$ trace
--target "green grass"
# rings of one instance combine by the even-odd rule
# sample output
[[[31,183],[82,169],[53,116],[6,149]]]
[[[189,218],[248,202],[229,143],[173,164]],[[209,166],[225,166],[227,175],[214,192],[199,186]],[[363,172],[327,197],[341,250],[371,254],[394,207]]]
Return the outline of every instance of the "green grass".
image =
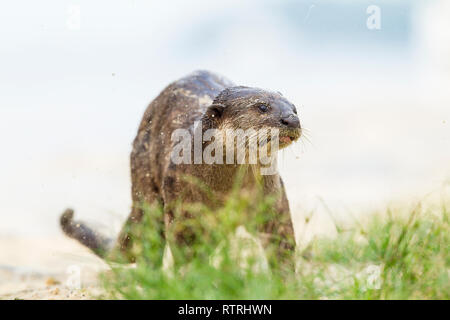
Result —
[[[230,237],[238,225],[245,224],[249,232],[253,232],[257,218],[265,216],[270,207],[270,199],[255,201],[250,196],[234,194],[222,209],[212,212],[200,205],[189,207],[194,219],[190,220],[189,230],[197,234],[197,239],[191,244],[187,260],[181,253],[184,249],[172,244],[175,258],[182,261],[169,270],[162,270],[160,254],[163,243],[152,227],[152,218],[148,218],[141,231],[141,241],[135,248],[139,256],[136,268],[112,265],[112,271],[104,275],[104,285],[108,294],[102,298],[135,299],[450,299],[449,268],[450,264],[449,253],[450,233],[448,212],[445,206],[428,210],[417,208],[405,214],[393,212],[373,215],[371,220],[362,226],[346,232],[339,232],[337,238],[316,240],[297,255],[297,273],[276,267],[270,272],[259,271],[255,266],[259,260],[253,256],[247,257],[246,266],[242,266],[243,258],[236,262],[239,256],[239,248],[245,250],[241,244],[236,245]],[[162,214],[159,208],[147,208],[147,216],[156,219]]]

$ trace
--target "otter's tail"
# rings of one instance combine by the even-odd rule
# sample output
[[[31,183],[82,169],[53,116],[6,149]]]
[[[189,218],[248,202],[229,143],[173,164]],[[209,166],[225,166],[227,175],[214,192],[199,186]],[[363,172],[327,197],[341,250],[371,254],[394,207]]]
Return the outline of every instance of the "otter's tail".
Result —
[[[72,238],[77,240],[84,245],[93,251],[97,255],[102,258],[105,258],[110,251],[113,243],[112,239],[107,238],[95,231],[82,222],[73,220],[74,211],[71,209],[66,209],[60,218],[60,224],[63,231],[66,235]]]

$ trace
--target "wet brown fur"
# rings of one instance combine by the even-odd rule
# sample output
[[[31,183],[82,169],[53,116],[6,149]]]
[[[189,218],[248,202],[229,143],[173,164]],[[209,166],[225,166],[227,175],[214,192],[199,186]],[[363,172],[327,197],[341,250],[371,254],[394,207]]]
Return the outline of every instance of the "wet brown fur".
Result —
[[[229,80],[207,71],[199,71],[170,84],[160,94],[148,107],[140,124],[130,157],[132,185],[132,210],[114,246],[131,262],[136,259],[130,249],[133,241],[132,225],[140,223],[143,217],[142,203],[158,203],[164,207],[164,216],[160,221],[162,233],[172,224],[180,222],[184,217],[177,217],[171,208],[171,204],[178,200],[190,202],[201,202],[212,207],[220,205],[220,199],[224,199],[231,190],[241,165],[231,164],[183,164],[175,165],[169,158],[175,142],[171,141],[171,134],[175,129],[182,128],[187,129],[194,135],[194,121],[201,121],[204,129],[215,128],[258,129],[268,127],[280,128],[280,135],[288,135],[295,141],[300,135],[300,127],[294,106],[280,94],[255,88],[236,86]],[[278,174],[257,177],[254,170],[248,170],[242,187],[251,189],[258,181],[262,181],[264,193],[268,195],[274,195],[278,198],[275,204],[277,215],[275,219],[261,227],[261,234],[265,244],[270,244],[272,235],[283,238],[282,242],[276,244],[283,256],[294,254],[295,239],[288,202],[282,180]],[[61,224],[64,232],[70,236],[77,239],[102,257],[107,256],[114,248],[104,239],[88,228],[84,223],[73,221],[73,212],[69,210],[65,212],[61,218]],[[187,175],[195,177],[202,182],[217,195],[218,202],[213,202],[193,184],[188,183],[183,177]],[[257,107],[261,102],[270,107],[269,113],[261,113]],[[298,121],[288,127],[280,121],[285,118]],[[178,234],[175,238],[188,245],[186,235]]]

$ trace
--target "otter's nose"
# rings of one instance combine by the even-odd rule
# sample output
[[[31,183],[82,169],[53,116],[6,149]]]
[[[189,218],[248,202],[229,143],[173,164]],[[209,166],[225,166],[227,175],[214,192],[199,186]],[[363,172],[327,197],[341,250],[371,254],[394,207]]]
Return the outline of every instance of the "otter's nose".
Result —
[[[281,124],[290,128],[300,128],[300,122],[298,117],[292,114],[288,116],[286,116],[281,118]]]

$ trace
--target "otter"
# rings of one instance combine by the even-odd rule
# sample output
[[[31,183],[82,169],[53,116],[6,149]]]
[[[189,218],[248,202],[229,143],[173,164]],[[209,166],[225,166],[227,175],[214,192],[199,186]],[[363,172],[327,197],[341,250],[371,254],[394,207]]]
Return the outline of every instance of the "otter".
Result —
[[[142,222],[144,215],[142,203],[157,203],[163,207],[163,215],[155,232],[161,232],[163,236],[168,227],[181,222],[185,217],[176,213],[171,205],[178,200],[189,202],[200,202],[215,207],[221,205],[221,201],[233,188],[234,182],[241,168],[247,164],[229,163],[174,163],[171,155],[177,142],[172,140],[172,133],[178,129],[184,129],[195,135],[196,125],[201,128],[202,133],[209,129],[217,129],[220,133],[227,129],[250,129],[275,128],[279,130],[279,144],[282,149],[300,138],[301,127],[296,107],[280,93],[261,89],[237,85],[223,77],[208,71],[197,71],[170,84],[150,103],[142,118],[130,157],[132,186],[132,208],[128,218],[116,241],[104,237],[81,221],[74,220],[74,211],[68,208],[59,219],[63,232],[70,237],[78,240],[102,258],[108,258],[112,256],[111,252],[119,252],[126,262],[133,262],[137,259],[130,249],[137,236],[132,233],[132,226]],[[283,181],[278,173],[267,175],[259,175],[257,170],[248,170],[241,188],[250,189],[259,182],[262,186],[263,194],[275,196],[274,209],[276,213],[273,219],[260,227],[260,231],[266,245],[270,245],[272,234],[277,240],[277,256],[292,260],[295,249],[295,240],[291,215]],[[186,181],[182,176],[192,176],[203,183],[214,193],[220,195],[214,203],[193,184]],[[175,237],[178,243],[188,246],[191,235],[184,234],[181,230]],[[195,141],[192,139],[190,148],[193,154]],[[203,151],[209,144],[204,143],[201,147]],[[257,167],[258,163],[248,166]]]

